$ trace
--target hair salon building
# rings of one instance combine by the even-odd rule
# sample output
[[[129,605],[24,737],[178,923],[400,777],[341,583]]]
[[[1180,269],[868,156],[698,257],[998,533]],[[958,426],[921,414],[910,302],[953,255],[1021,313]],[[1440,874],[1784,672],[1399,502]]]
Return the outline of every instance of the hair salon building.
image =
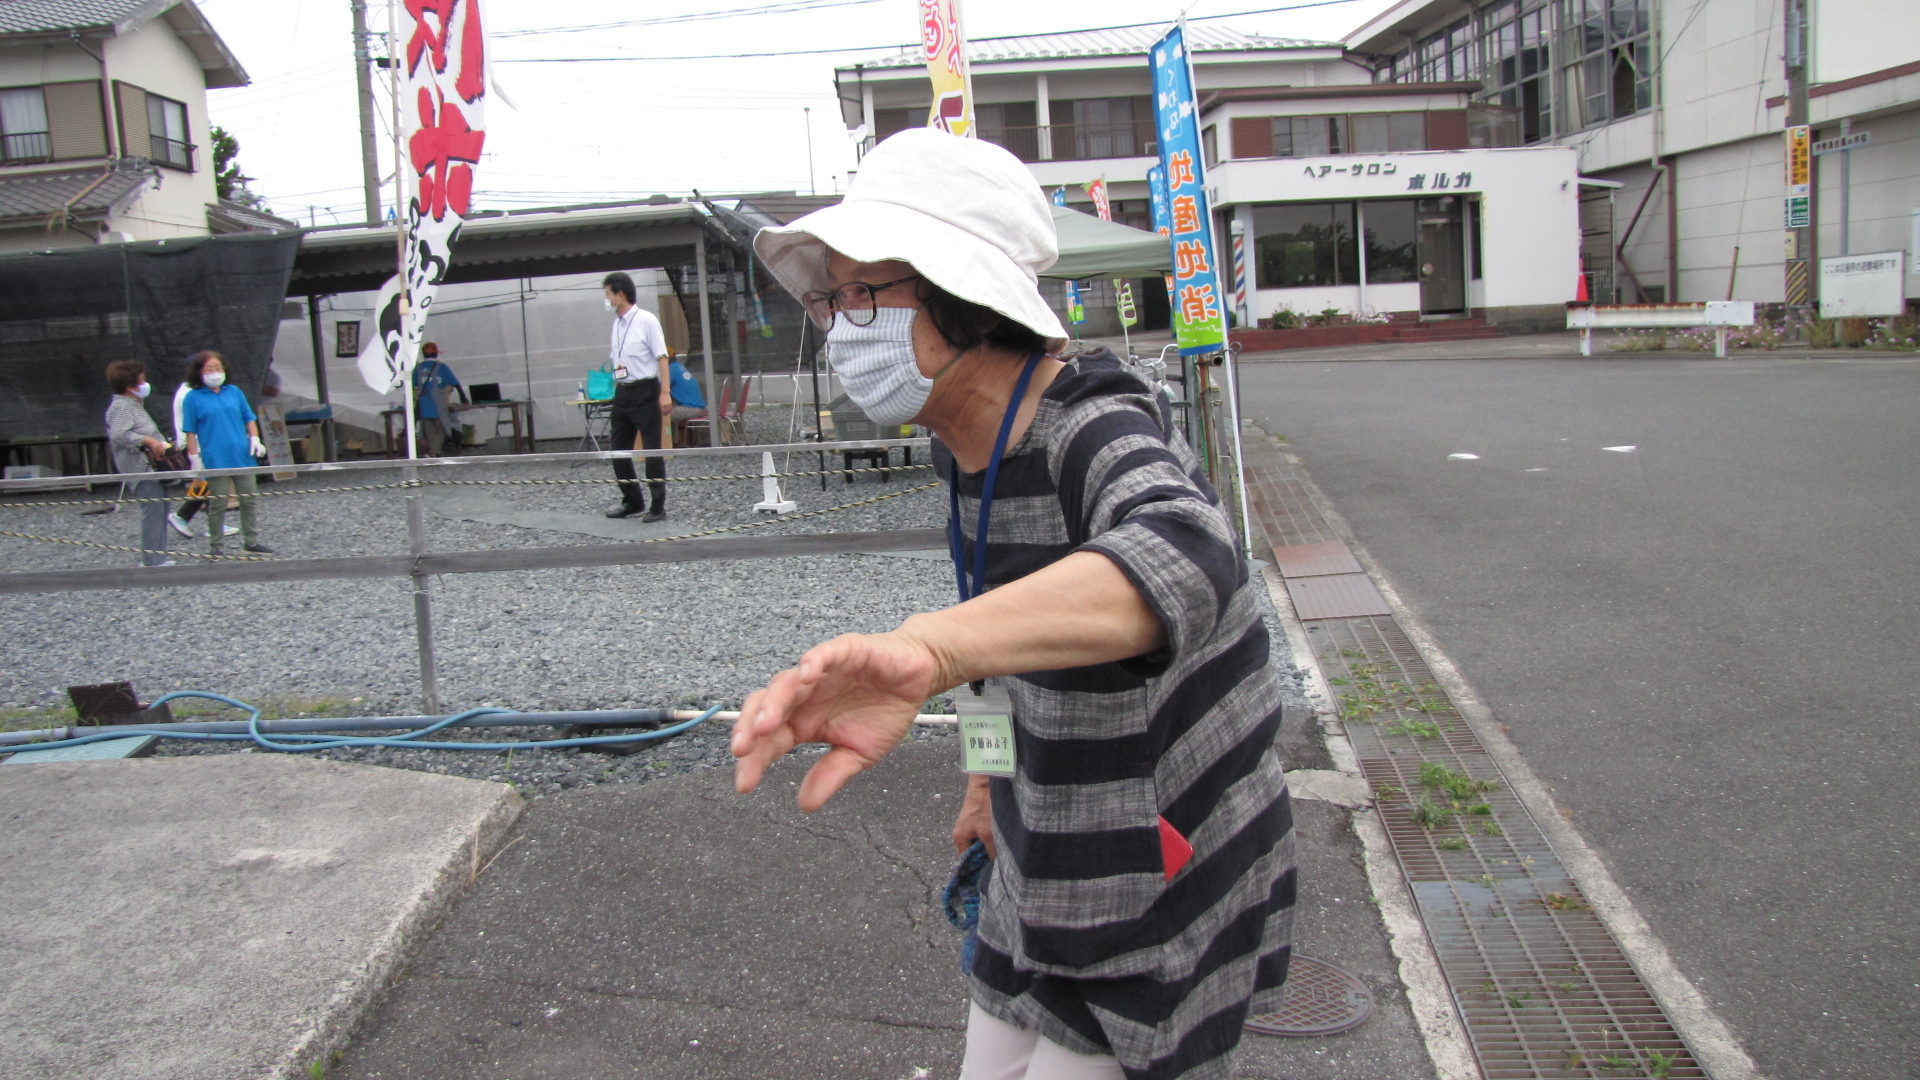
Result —
[[[1582,239],[1577,151],[1559,146],[1521,147],[1515,111],[1473,101],[1481,85],[1473,80],[1377,83],[1372,65],[1340,44],[1270,38],[1199,22],[1188,27],[1220,254],[1237,286],[1234,312],[1243,325],[1272,316],[1276,310],[1416,314],[1437,319],[1477,314],[1494,323],[1563,326],[1565,302],[1575,297]],[[1092,212],[1081,185],[1105,178],[1117,221],[1151,229],[1146,172],[1157,160],[1146,53],[1158,35],[1154,27],[983,40],[970,43],[978,137],[1003,145],[1027,163],[1043,189],[1067,188],[1071,205]],[[847,126],[867,145],[926,119],[930,88],[917,51],[843,67],[835,73]],[[1099,305],[1106,293],[1097,287],[1089,292],[1090,332],[1104,332]],[[1162,296],[1157,282],[1135,291],[1150,302]]]

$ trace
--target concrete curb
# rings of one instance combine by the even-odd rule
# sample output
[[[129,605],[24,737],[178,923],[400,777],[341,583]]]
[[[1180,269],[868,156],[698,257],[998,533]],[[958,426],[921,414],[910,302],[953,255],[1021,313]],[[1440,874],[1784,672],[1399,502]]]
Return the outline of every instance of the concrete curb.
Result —
[[[431,880],[405,905],[358,968],[340,982],[307,1031],[288,1047],[270,1073],[271,1080],[307,1080],[311,1063],[342,1052],[402,968],[415,948],[438,927],[443,918],[503,847],[506,836],[525,808],[526,802],[511,785],[499,784],[497,798],[474,818],[445,830],[442,840],[458,839],[450,845],[448,857],[433,873]]]

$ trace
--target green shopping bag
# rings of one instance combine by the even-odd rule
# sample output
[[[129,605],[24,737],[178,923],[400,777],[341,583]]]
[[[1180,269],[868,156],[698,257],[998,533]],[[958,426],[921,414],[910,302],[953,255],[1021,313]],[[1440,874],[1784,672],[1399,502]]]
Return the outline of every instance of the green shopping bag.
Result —
[[[611,400],[615,395],[615,381],[610,365],[588,371],[586,383],[586,399],[594,401],[602,401]]]

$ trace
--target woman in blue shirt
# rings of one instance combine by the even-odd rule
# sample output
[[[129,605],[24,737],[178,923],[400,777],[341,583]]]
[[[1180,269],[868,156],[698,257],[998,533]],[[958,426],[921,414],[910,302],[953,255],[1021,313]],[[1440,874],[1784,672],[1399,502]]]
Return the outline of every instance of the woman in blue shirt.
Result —
[[[183,404],[181,429],[187,434],[189,453],[197,453],[206,469],[248,468],[266,455],[254,413],[241,390],[227,384],[224,363],[219,353],[209,350],[197,354],[189,360],[187,378],[192,387]],[[274,550],[258,541],[255,525],[256,475],[246,474],[208,478],[210,500],[208,510],[210,552],[221,555],[228,496],[239,494],[240,528],[244,551],[269,555]]]

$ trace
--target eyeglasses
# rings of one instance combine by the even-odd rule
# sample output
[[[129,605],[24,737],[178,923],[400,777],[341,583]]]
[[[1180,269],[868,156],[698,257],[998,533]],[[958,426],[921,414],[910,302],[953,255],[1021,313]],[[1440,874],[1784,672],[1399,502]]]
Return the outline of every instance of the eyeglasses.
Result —
[[[843,314],[851,325],[865,327],[874,321],[876,310],[874,294],[894,286],[919,279],[919,275],[911,275],[876,285],[857,281],[842,285],[830,292],[813,291],[803,294],[801,300],[810,318],[822,330],[830,329],[836,309]]]

